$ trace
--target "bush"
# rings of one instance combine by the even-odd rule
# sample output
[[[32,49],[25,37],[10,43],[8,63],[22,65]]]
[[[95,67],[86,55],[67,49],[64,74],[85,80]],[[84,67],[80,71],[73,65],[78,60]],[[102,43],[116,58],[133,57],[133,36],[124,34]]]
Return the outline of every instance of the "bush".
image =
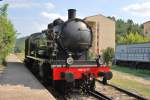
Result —
[[[112,62],[112,61],[114,57],[114,49],[110,47],[107,48],[102,51],[102,56],[104,64],[108,65],[113,63]]]
[[[0,58],[0,65],[2,65],[6,66],[7,64],[6,60],[4,58]]]
[[[90,60],[96,59],[95,58],[96,56],[92,51],[88,51],[87,55],[87,59]]]

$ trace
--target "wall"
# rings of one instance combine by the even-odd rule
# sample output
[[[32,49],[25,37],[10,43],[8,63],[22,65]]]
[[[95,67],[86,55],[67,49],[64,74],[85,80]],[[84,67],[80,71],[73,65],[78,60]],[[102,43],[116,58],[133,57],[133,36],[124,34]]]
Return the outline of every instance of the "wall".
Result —
[[[144,36],[150,37],[150,21],[146,22],[144,24]]]
[[[101,54],[103,52],[101,52],[102,50],[108,48],[106,47],[111,47],[115,49],[115,21],[112,20],[102,15],[97,15],[95,16],[86,17],[85,20],[85,21],[90,22],[96,23],[94,24],[96,25],[92,26],[93,33],[94,31],[94,36],[93,40],[94,40],[93,44],[93,48],[92,51],[93,49],[95,53],[97,53]]]

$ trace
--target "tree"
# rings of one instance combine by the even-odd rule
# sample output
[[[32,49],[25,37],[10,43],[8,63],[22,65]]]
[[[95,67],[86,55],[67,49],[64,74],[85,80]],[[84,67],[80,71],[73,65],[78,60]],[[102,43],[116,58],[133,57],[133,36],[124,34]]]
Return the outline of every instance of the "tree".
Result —
[[[4,4],[0,9],[0,15],[6,17],[7,17],[8,13],[7,15],[8,5],[9,4]]]
[[[109,65],[111,63],[112,63],[114,56],[114,49],[110,47],[107,48],[102,51],[102,56],[104,63],[104,64]]]
[[[119,35],[124,35],[130,33],[130,32],[134,33],[138,32],[136,33],[142,34],[143,32],[143,25],[140,25],[135,23],[130,19],[128,19],[125,23],[125,21],[121,19],[117,19],[116,22],[116,34]]]
[[[113,15],[112,17],[110,16],[106,17],[114,21],[116,21],[115,17]]]
[[[126,44],[139,43],[150,42],[150,38],[149,37],[145,37],[142,35],[136,32],[136,33],[129,32],[131,33],[127,34],[120,36],[122,35],[117,35],[117,43],[120,44]]]
[[[130,19],[128,19],[127,22],[127,33],[134,31],[133,30],[134,25],[133,27],[133,21]]]
[[[1,53],[0,57],[0,61],[3,62],[6,56],[11,52],[14,45],[15,44],[16,36],[15,37],[16,32],[11,22],[11,21],[8,20],[7,16],[7,12],[8,4],[4,4],[1,8],[0,6],[0,55]]]
[[[126,29],[127,31],[127,26],[125,22],[121,19],[118,19],[116,22],[116,34],[117,34],[121,35],[126,33],[127,32]]]

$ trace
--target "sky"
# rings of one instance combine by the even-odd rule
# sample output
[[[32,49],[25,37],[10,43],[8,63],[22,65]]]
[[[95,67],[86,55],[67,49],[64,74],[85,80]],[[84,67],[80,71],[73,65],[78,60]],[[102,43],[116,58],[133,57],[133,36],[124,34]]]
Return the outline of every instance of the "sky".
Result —
[[[143,23],[150,20],[150,0],[2,0],[1,2],[0,0],[0,5],[7,3],[9,4],[8,11],[8,16],[11,21],[16,29],[17,33],[20,33],[18,37],[28,36],[32,33],[39,32],[47,28],[48,23],[51,23],[54,19],[59,18],[64,19],[62,20],[67,20],[67,10],[70,9],[76,9],[77,11],[77,17],[79,18],[83,18],[89,16],[100,14],[104,15],[105,16],[113,16],[117,18],[118,19],[120,18],[126,21],[127,19],[131,19],[136,23],[142,24]]]

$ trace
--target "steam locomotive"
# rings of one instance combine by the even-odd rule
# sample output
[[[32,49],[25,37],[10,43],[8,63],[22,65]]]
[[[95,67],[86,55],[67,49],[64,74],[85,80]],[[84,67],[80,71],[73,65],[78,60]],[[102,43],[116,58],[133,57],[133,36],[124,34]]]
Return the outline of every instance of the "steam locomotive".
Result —
[[[112,78],[112,74],[109,67],[107,66],[102,65],[101,60],[100,56],[99,58],[98,56],[96,60],[89,60],[87,59],[87,55],[89,50],[92,45],[93,34],[91,29],[89,25],[83,20],[78,18],[76,18],[76,10],[74,9],[69,9],[68,12],[68,20],[64,22],[63,20],[59,19],[54,20],[52,23],[48,24],[48,28],[47,29],[42,31],[42,32],[35,33],[29,36],[25,41],[25,59],[24,61],[26,66],[27,66],[43,80],[50,80],[52,83],[54,87],[67,89],[71,87],[91,89],[94,89],[95,85],[95,78],[100,77],[104,78],[103,79],[103,83],[107,83],[107,80],[109,80]]]

